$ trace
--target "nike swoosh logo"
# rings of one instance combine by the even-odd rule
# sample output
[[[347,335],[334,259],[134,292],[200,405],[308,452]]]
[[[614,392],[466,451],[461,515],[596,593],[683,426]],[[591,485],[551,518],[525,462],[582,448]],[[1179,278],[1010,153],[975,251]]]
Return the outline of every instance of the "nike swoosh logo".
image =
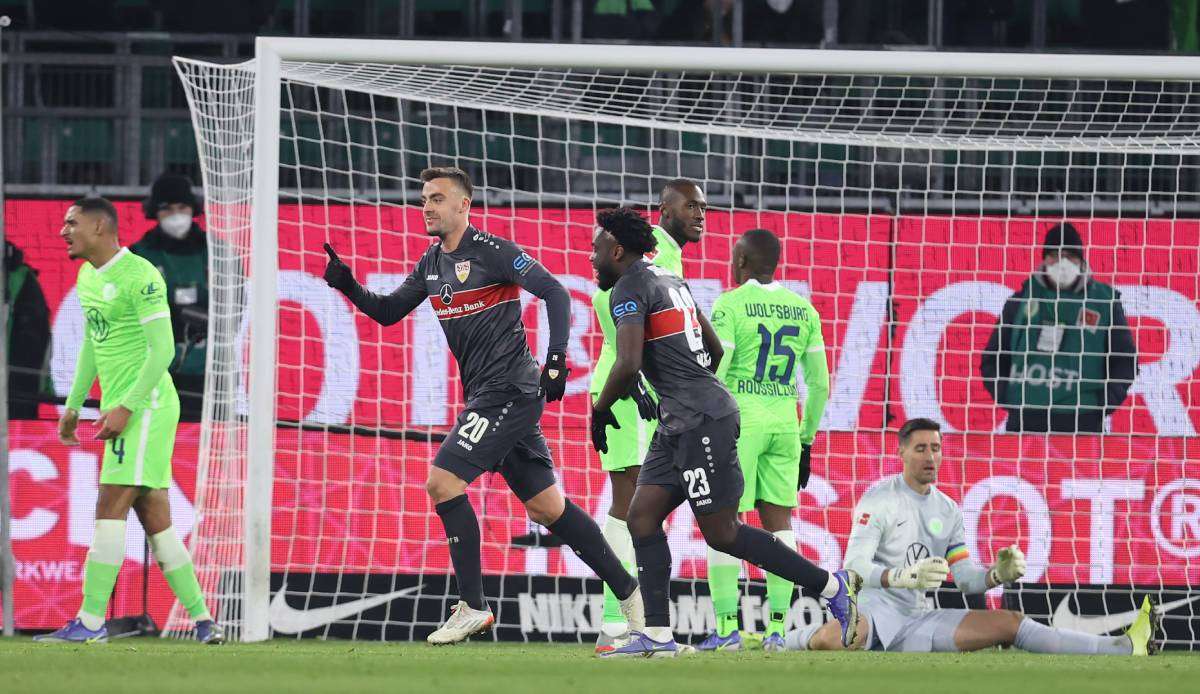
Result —
[[[298,611],[287,603],[284,590],[279,590],[273,598],[269,607],[269,619],[271,627],[278,632],[288,634],[300,633],[342,620],[372,608],[419,591],[423,585],[419,585],[385,594],[378,595],[324,607]]]
[[[1082,616],[1074,614],[1069,606],[1070,594],[1060,601],[1051,618],[1051,627],[1074,630],[1096,635],[1104,635],[1117,630],[1126,628],[1133,624],[1139,614],[1139,610],[1134,610],[1102,616]],[[1200,600],[1200,596],[1182,599],[1156,606],[1155,610],[1160,615],[1170,612],[1190,603]]]

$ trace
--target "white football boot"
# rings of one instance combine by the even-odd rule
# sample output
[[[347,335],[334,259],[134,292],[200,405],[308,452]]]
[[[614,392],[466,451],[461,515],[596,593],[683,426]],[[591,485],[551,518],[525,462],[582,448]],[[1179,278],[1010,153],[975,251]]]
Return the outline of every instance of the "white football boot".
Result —
[[[459,601],[452,609],[450,616],[442,626],[427,637],[427,643],[435,645],[442,645],[458,643],[464,641],[473,635],[485,632],[491,629],[495,622],[495,618],[490,609],[476,610],[467,605],[464,601]]]
[[[641,591],[639,585],[626,599],[620,600],[620,608],[627,621],[627,628],[629,632],[642,632],[645,628],[645,614]]]

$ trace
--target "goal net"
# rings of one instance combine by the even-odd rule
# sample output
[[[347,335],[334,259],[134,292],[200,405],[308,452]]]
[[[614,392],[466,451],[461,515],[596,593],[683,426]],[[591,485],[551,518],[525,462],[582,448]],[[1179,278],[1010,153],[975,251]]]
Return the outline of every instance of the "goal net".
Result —
[[[327,241],[367,287],[382,293],[397,287],[429,243],[420,220],[418,171],[447,163],[468,170],[477,188],[471,219],[482,229],[517,241],[560,279],[572,296],[571,377],[565,401],[548,406],[543,422],[566,494],[601,519],[611,494],[587,435],[588,379],[601,342],[588,297],[596,290],[587,256],[597,209],[635,204],[655,219],[662,182],[679,175],[699,181],[710,203],[705,236],[684,250],[685,277],[705,311],[729,284],[730,246],[748,228],[770,228],[785,241],[779,279],[812,300],[823,320],[833,389],[814,448],[814,474],[793,518],[803,552],[830,570],[840,566],[856,500],[898,468],[896,430],[908,417],[931,417],[947,432],[938,487],[963,506],[970,554],[986,566],[999,548],[1017,542],[1030,560],[1025,581],[984,598],[1059,625],[1102,633],[1121,629],[1144,594],[1160,601],[1170,646],[1192,648],[1200,621],[1194,590],[1200,575],[1200,311],[1200,96],[1197,59],[875,53],[259,39],[259,59],[239,66],[175,60],[190,102],[202,161],[213,262],[209,364],[192,549],[199,575],[221,623],[246,641],[281,635],[421,639],[443,620],[457,595],[441,526],[423,489],[427,465],[463,403],[455,363],[427,305],[393,327],[375,325],[321,280]],[[499,477],[484,476],[469,491],[482,523],[485,593],[497,613],[496,639],[585,641],[594,638],[602,618],[600,584],[570,551],[513,544],[534,529]],[[702,541],[686,505],[668,520],[676,574],[672,606],[678,634],[698,637],[713,628]],[[1080,234],[1092,298],[1070,315],[1040,293],[1046,235],[1064,222]],[[1035,406],[1039,392],[1062,408],[1064,393],[1097,418],[1056,433],[1012,433],[1022,399]],[[1010,296],[1025,291],[1028,308],[1001,333],[1009,360],[986,369],[986,348]],[[743,627],[765,625],[761,572],[744,569]],[[548,337],[543,308],[523,293],[529,343],[540,360]],[[792,624],[826,619],[813,596],[796,594]],[[934,595],[943,604],[963,604],[952,589]],[[184,615],[176,605],[169,627],[182,628]]]

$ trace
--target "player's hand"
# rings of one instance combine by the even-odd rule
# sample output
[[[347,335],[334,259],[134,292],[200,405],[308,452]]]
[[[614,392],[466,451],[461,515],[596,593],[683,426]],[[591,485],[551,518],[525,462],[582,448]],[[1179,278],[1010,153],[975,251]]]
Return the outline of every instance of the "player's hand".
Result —
[[[99,430],[94,438],[101,440],[109,440],[118,437],[125,429],[132,412],[123,406],[118,406],[107,411],[103,411],[96,423]]]
[[[653,395],[649,391],[639,373],[635,378],[634,384],[631,388],[627,396],[633,398],[637,406],[640,418],[646,421],[652,421],[658,419],[658,404]]]
[[[947,561],[941,557],[928,557],[913,564],[903,567],[891,569],[888,575],[889,587],[909,589],[928,590],[940,587],[949,574],[949,567]]]
[[[566,366],[566,352],[550,352],[547,356],[540,378],[540,386],[548,403],[560,400],[564,397],[567,381],[570,371]]]
[[[76,434],[79,420],[79,411],[70,408],[66,408],[58,421],[58,439],[63,445],[70,446],[79,446],[80,442]]]
[[[324,249],[329,257],[323,277],[327,285],[348,296],[358,285],[350,269],[339,257],[329,243],[324,243]]]
[[[591,420],[591,434],[593,446],[596,451],[600,453],[608,453],[607,438],[607,427],[611,426],[615,429],[621,428],[615,417],[610,409],[605,409],[601,410],[593,408]]]
[[[801,443],[801,452],[799,461],[798,490],[806,488],[810,478],[811,472],[811,451],[812,445]]]
[[[1015,582],[1025,575],[1027,568],[1026,560],[1022,550],[1015,544],[999,550],[996,561],[989,573],[996,585]]]

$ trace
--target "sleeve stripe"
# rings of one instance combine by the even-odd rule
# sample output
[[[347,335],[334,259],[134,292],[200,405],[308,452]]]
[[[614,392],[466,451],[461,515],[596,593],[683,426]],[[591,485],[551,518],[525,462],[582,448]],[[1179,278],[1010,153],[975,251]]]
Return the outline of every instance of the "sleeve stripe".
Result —
[[[721,343],[724,347],[731,349],[735,349],[735,343],[731,341],[728,341],[722,340]]]
[[[805,351],[808,353],[825,352],[825,347],[822,343],[822,345],[818,345],[810,347]]]
[[[139,324],[144,325],[155,320],[166,317],[169,318],[171,312],[167,311],[163,311],[158,313],[147,316],[140,319]]]

